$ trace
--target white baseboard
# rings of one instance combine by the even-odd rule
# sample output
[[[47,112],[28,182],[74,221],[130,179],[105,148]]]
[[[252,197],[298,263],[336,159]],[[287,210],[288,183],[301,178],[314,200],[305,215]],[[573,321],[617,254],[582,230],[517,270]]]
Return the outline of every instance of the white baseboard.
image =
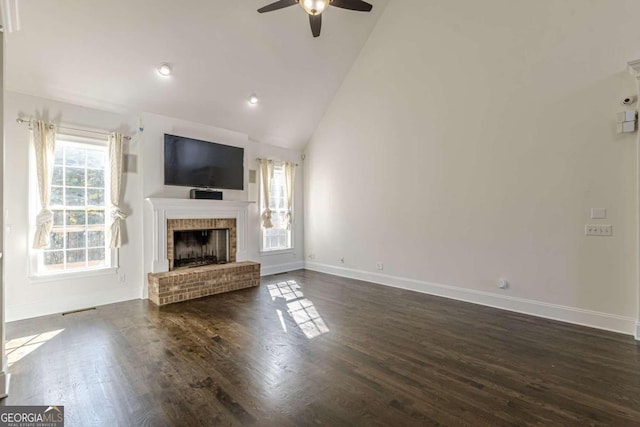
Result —
[[[76,310],[132,300],[140,298],[140,289],[131,287],[120,287],[113,290],[56,299],[52,299],[41,302],[16,306],[6,305],[6,322],[9,322],[55,314]]]
[[[514,297],[499,295],[493,293],[428,282],[412,279],[340,267],[313,262],[305,262],[306,269],[374,283],[428,294],[472,303],[560,321],[636,336],[640,340],[640,323],[637,323],[637,319],[561,305]]]
[[[304,261],[296,261],[296,262],[274,265],[269,266],[261,265],[261,276],[265,276],[287,272],[292,271],[303,269],[305,268]]]

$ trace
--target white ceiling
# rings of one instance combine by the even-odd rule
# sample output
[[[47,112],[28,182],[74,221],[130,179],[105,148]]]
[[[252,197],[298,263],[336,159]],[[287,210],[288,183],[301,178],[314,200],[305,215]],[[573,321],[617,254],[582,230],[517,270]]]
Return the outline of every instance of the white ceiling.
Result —
[[[331,7],[323,14],[322,35],[316,39],[311,36],[307,14],[298,6],[260,15],[257,9],[271,2],[266,0],[19,0],[21,31],[6,34],[6,89],[103,109],[150,112],[212,125],[245,133],[255,140],[289,148],[301,148],[305,145],[389,0],[368,0],[375,6],[372,13],[353,12]],[[170,79],[162,79],[154,70],[162,62],[170,62],[175,72]],[[253,91],[260,97],[260,106],[252,108],[245,102]]]

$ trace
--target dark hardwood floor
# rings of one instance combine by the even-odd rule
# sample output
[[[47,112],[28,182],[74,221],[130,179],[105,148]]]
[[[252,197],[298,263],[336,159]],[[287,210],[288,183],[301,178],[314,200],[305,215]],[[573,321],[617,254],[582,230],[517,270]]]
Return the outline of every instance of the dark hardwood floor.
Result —
[[[158,308],[144,301],[130,301],[65,316],[57,315],[7,324],[7,338],[16,356],[31,350],[12,365],[11,393],[3,404],[64,404],[68,426],[166,426],[261,425],[272,426],[331,425],[466,425],[621,426],[640,425],[640,346],[630,337],[307,271],[263,278],[261,287]]]

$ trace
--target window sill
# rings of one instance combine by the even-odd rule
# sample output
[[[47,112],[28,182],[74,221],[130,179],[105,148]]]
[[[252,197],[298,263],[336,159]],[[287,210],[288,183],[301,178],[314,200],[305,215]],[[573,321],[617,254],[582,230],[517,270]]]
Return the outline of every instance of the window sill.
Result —
[[[260,251],[259,254],[261,257],[264,256],[278,255],[289,254],[294,253],[295,249],[293,248],[287,248],[289,249],[285,249],[266,251]]]
[[[30,282],[35,283],[50,282],[57,281],[78,279],[91,277],[112,275],[116,275],[118,271],[118,267],[107,267],[98,269],[88,270],[70,271],[50,274],[30,275],[29,278]]]

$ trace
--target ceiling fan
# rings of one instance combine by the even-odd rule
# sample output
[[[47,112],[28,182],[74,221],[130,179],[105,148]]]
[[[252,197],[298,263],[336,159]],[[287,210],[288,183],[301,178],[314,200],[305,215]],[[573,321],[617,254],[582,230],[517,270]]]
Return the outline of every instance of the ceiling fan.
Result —
[[[259,13],[269,12],[281,9],[298,4],[309,14],[311,30],[314,37],[318,37],[321,31],[322,17],[322,13],[330,6],[357,11],[370,12],[374,6],[362,0],[280,0],[258,9]]]

